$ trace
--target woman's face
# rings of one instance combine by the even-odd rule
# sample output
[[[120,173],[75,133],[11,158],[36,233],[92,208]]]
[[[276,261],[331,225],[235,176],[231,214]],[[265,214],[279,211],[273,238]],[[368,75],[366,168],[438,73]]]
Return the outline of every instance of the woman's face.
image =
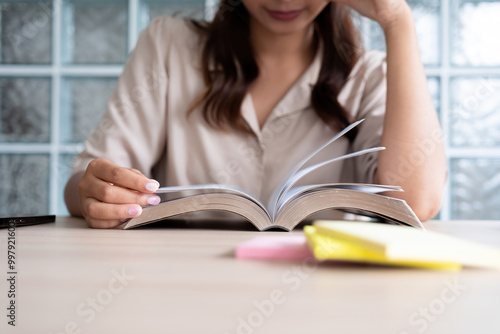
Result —
[[[259,24],[267,30],[273,33],[280,34],[287,34],[299,32],[308,27],[325,7],[330,2],[327,0],[241,0],[254,22]]]

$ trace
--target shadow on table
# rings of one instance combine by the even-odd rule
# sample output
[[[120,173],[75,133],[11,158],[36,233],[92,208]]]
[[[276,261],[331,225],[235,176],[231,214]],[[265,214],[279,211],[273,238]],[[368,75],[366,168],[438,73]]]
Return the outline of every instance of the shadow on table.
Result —
[[[253,224],[245,220],[225,219],[185,219],[178,218],[174,219],[168,219],[142,226],[133,228],[134,229],[177,229],[197,229],[220,230],[247,231],[259,231]],[[310,220],[297,225],[296,230],[302,230],[305,225],[311,225]],[[267,232],[288,232],[280,228],[272,228],[265,231]]]

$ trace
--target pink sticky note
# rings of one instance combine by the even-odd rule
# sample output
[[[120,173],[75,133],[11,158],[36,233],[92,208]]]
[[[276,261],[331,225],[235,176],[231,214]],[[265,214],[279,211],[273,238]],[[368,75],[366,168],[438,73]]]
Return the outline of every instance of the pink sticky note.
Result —
[[[307,244],[305,236],[301,235],[290,235],[288,236],[260,236],[247,241],[239,245],[236,249],[236,257],[240,259],[265,259],[288,260],[300,260],[312,258],[313,256]]]

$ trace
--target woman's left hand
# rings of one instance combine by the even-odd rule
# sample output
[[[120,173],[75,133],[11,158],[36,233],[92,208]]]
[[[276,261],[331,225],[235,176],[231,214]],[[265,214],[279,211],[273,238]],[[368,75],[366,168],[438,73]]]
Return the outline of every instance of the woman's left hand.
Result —
[[[373,20],[379,23],[384,29],[401,18],[403,18],[411,11],[405,0],[328,0],[331,2],[335,2],[344,4],[352,8],[360,14]]]

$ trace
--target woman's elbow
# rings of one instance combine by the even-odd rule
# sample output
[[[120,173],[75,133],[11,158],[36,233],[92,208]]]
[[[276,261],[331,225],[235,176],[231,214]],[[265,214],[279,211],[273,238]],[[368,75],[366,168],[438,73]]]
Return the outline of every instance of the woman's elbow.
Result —
[[[420,221],[424,222],[430,220],[436,216],[440,212],[443,194],[443,192],[435,189],[431,192],[418,194],[407,199],[406,200],[408,204],[412,209],[420,220]]]

